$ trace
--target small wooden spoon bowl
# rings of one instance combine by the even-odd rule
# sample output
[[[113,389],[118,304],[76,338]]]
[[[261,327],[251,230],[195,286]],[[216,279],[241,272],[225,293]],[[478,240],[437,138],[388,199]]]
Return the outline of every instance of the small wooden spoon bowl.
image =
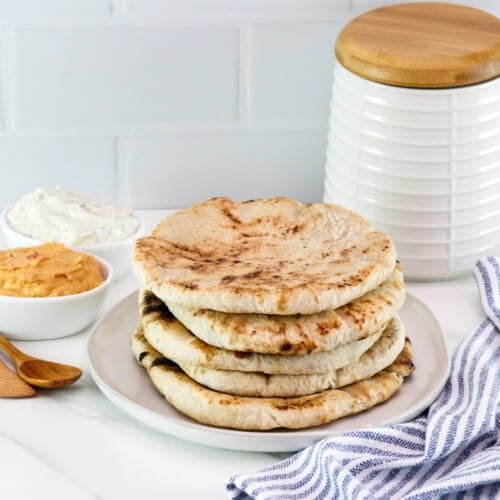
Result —
[[[19,377],[29,384],[33,386],[50,389],[63,387],[71,384],[81,377],[82,372],[79,368],[64,364],[44,360],[32,357],[20,351],[4,337],[0,335],[0,348],[10,355],[15,363]]]

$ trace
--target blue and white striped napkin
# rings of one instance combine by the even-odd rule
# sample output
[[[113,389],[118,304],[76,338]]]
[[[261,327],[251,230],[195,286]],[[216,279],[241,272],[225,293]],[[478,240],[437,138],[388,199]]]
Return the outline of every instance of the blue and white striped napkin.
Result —
[[[463,341],[454,355],[449,379],[442,391],[427,413],[412,422],[344,433],[326,438],[279,463],[252,474],[244,474],[231,477],[226,484],[227,494],[234,499],[379,499],[492,498],[500,498],[500,259],[489,257],[478,261],[474,273],[487,317],[472,334]]]

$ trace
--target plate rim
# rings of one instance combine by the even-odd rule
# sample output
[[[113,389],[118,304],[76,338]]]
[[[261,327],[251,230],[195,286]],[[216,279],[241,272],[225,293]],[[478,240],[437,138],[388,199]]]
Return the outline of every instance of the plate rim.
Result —
[[[262,431],[250,431],[215,427],[192,421],[178,421],[167,415],[162,414],[131,399],[113,387],[97,372],[92,358],[91,345],[98,335],[102,324],[110,320],[120,307],[129,301],[138,302],[133,300],[140,290],[136,289],[119,301],[98,320],[91,330],[86,343],[86,356],[90,374],[94,382],[106,398],[122,411],[135,420],[157,431],[183,440],[218,448],[242,451],[267,452],[295,452],[329,436],[348,431],[344,429],[338,430],[327,428],[335,422],[316,427],[294,430],[290,429]],[[433,340],[439,343],[439,354],[444,362],[440,375],[431,389],[427,391],[422,399],[418,399],[402,413],[359,429],[400,423],[413,419],[429,407],[439,394],[446,383],[451,367],[451,361],[440,323],[430,308],[423,302],[408,291],[403,309],[412,301],[425,310],[428,318],[432,320],[439,335]],[[131,325],[130,330],[130,338],[136,325]],[[165,400],[165,404],[169,405],[174,412],[179,412]],[[225,435],[227,440],[221,441],[221,435]],[[118,335],[125,335],[120,331]],[[132,356],[131,361],[136,363]],[[191,417],[180,414],[186,418]],[[390,400],[383,403],[388,404]]]

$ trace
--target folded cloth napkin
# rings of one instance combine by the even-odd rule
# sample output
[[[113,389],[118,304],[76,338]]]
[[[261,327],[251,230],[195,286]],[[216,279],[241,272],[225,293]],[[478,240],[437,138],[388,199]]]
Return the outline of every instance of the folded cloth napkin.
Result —
[[[472,334],[461,343],[453,357],[450,375],[444,388],[425,416],[421,416],[412,422],[343,433],[326,438],[281,462],[252,474],[244,474],[231,477],[226,484],[227,494],[234,499],[377,499],[494,498],[500,497],[500,260],[490,257],[477,261],[474,273],[487,317]]]

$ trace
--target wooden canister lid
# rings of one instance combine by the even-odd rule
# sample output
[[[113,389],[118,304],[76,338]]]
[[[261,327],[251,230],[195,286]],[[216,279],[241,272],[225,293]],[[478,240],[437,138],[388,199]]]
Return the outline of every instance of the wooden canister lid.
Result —
[[[347,69],[365,79],[391,85],[416,88],[441,88],[468,85],[490,80],[500,75],[500,19],[486,12],[466,6],[446,3],[423,3],[419,2],[387,6],[364,13],[347,24],[338,37],[335,50],[337,60]]]

